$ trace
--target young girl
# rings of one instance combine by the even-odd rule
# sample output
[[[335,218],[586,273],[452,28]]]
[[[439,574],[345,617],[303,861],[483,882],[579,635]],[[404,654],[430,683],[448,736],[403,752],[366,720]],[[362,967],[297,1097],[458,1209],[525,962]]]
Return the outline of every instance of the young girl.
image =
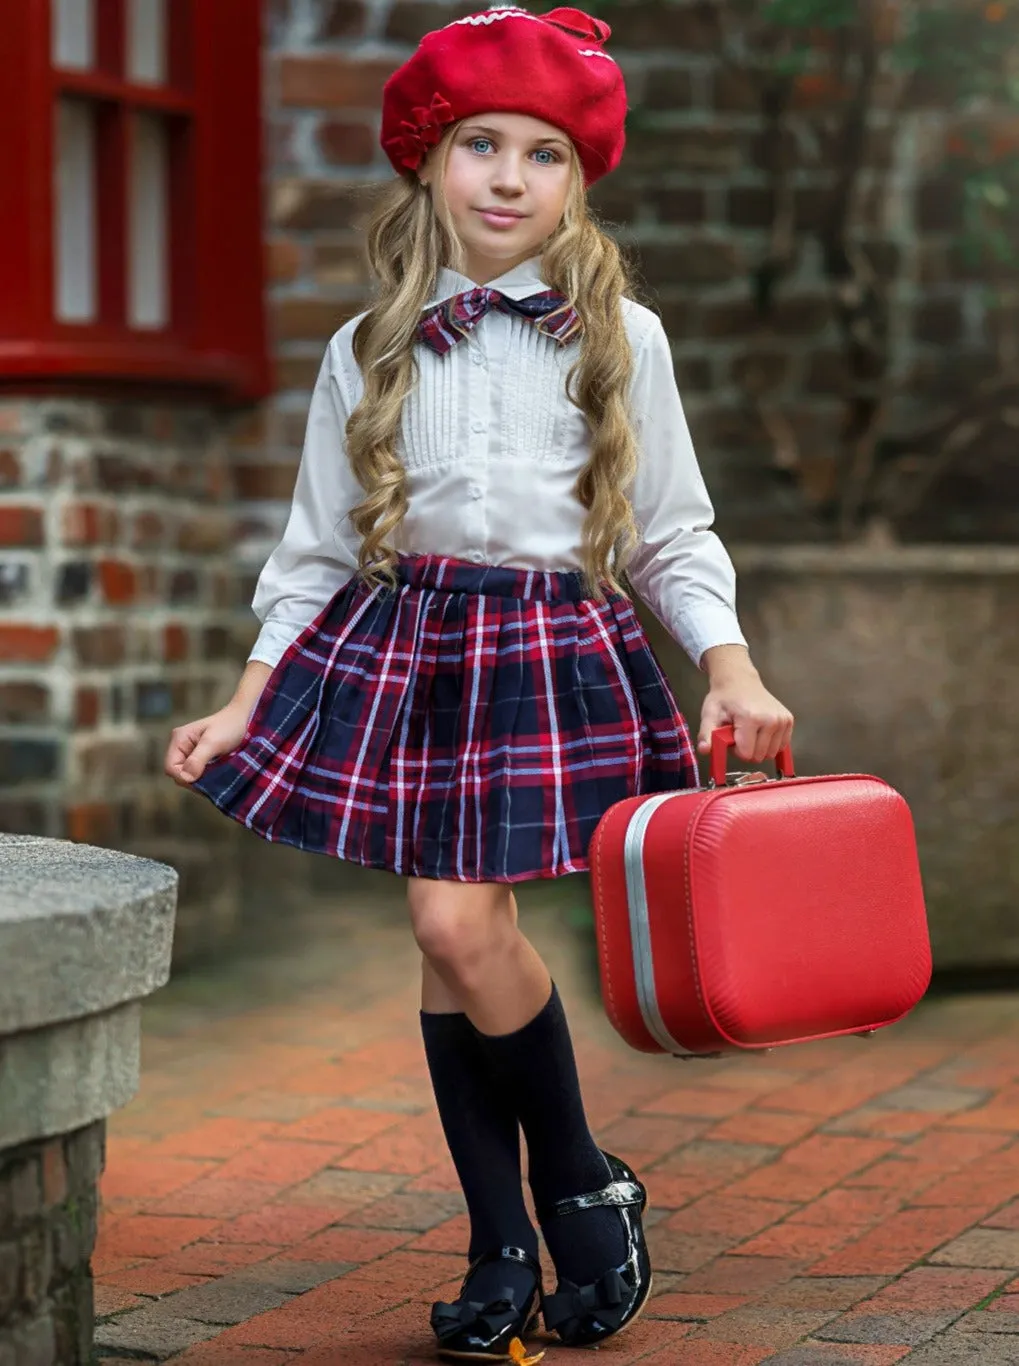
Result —
[[[620,161],[627,99],[619,68],[603,48],[610,28],[573,8],[538,16],[501,4],[432,32],[385,86],[381,141],[399,175],[369,228],[369,256],[379,284],[376,304],[332,337],[315,387],[289,524],[260,578],[253,607],[264,624],[234,698],[222,711],[173,732],[165,767],[263,837],[406,876],[412,928],[423,954],[421,1029],[439,1111],[470,1214],[469,1265],[459,1300],[434,1306],[431,1320],[443,1356],[518,1360],[540,1304],[547,1327],[568,1344],[596,1344],[628,1326],[646,1302],[652,1277],[641,1221],[646,1191],[624,1162],[600,1150],[587,1125],[567,1022],[547,969],[518,927],[513,882],[586,870],[589,837],[608,806],[630,795],[697,785],[690,735],[619,580],[622,572],[709,677],[699,748],[718,724],[735,722],[739,756],[760,763],[789,741],[793,720],[753,669],[735,614],[733,567],[710,527],[713,516],[676,391],[668,341],[657,316],[630,300],[617,246],[588,217],[584,189]],[[545,1296],[521,1179],[519,1127],[528,1146],[528,1180],[559,1285]]]

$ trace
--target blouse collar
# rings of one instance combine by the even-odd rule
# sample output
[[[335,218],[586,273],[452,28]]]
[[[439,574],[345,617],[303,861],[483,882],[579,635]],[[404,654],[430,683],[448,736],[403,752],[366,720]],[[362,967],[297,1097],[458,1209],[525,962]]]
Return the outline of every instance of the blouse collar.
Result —
[[[536,255],[520,263],[502,275],[489,281],[484,287],[496,290],[510,298],[518,300],[548,288],[541,274],[541,257]],[[459,273],[444,267],[438,271],[433,297],[424,307],[429,308],[458,294],[481,287],[474,281]]]

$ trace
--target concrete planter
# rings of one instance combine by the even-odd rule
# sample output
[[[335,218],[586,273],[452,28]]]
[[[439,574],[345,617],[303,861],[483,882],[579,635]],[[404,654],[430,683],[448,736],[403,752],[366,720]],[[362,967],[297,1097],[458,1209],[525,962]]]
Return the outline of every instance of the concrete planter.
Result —
[[[172,868],[116,852],[63,841],[0,835],[0,1363],[7,1366],[86,1366],[94,1359],[91,1257],[96,1231],[97,1187],[104,1160],[106,1118],[133,1096],[138,1086],[141,1002],[168,978],[178,879]]]
[[[886,778],[908,798],[916,821],[937,967],[941,969],[1019,966],[1019,548],[914,547],[884,551],[818,547],[739,547],[732,550],[740,578],[740,613],[754,656],[769,687],[797,713],[795,756],[799,772],[870,772]],[[698,717],[703,684],[659,625],[641,608],[642,618],[693,726]]]

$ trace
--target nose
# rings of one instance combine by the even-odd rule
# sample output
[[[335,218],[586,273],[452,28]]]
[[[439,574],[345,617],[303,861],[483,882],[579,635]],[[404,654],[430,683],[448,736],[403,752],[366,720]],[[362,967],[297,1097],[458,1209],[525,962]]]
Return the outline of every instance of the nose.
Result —
[[[525,189],[522,160],[513,153],[506,152],[495,160],[491,185],[493,190],[505,196],[516,196],[522,194]]]

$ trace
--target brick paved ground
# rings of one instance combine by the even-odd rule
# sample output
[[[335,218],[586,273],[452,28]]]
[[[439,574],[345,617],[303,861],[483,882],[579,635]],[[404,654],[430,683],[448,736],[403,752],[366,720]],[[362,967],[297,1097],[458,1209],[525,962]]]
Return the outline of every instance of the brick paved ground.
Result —
[[[602,1351],[605,1362],[654,1366],[818,1366],[1019,1362],[1019,995],[931,1001],[904,1025],[872,1041],[851,1040],[718,1064],[642,1057],[617,1042],[592,999],[588,960],[555,906],[538,893],[524,900],[526,924],[545,952],[572,1011],[591,1116],[604,1143],[634,1163],[650,1185],[657,1294],[643,1320]],[[101,1359],[178,1360],[182,1366],[360,1366],[431,1361],[428,1304],[456,1293],[466,1241],[465,1219],[432,1110],[416,1028],[416,957],[399,917],[381,900],[345,909],[310,910],[285,943],[225,969],[183,979],[160,995],[148,1013],[142,1093],[111,1123],[103,1225],[95,1263]],[[545,1365],[590,1358],[552,1345]]]

